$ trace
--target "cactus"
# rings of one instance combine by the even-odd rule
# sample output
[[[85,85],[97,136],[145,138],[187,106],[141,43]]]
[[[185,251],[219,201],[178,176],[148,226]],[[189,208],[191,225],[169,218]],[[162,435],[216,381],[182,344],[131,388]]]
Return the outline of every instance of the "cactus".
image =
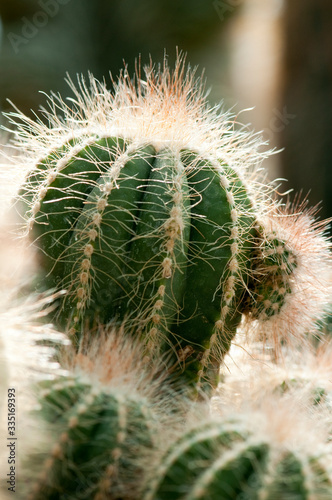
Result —
[[[260,276],[260,279],[253,279],[249,287],[253,296],[256,306],[251,310],[251,314],[257,319],[265,320],[270,317],[278,314],[287,299],[287,295],[292,293],[290,280],[297,265],[296,257],[291,249],[287,248],[286,242],[279,238],[275,230],[270,234],[265,236],[265,244],[262,248],[257,243],[257,255],[254,255],[252,260],[253,264],[252,266],[254,277]],[[263,242],[263,231],[260,227],[261,233],[260,237]],[[252,296],[249,302],[249,309],[252,302]]]
[[[325,444],[317,453],[294,446],[294,441],[285,442],[279,441],[261,429],[254,429],[255,425],[262,425],[261,419],[262,415],[256,414],[254,423],[239,415],[225,416],[221,419],[197,424],[183,435],[174,440],[154,468],[142,498],[146,500],[162,500],[167,499],[180,500],[216,499],[233,500],[237,498],[263,498],[267,500],[285,499],[304,500],[311,498],[318,500],[324,500],[332,496],[332,475],[330,465],[331,451]],[[268,424],[269,433],[274,424],[275,414]],[[280,420],[278,433],[282,435],[284,422]]]
[[[306,208],[306,201],[300,202],[295,200],[294,204],[287,203],[276,210],[272,206],[269,216],[264,218],[262,223],[259,227],[251,262],[251,273],[248,288],[247,309],[244,305],[244,316],[247,333],[258,331],[263,339],[272,340],[277,356],[282,344],[309,344],[308,331],[311,337],[319,335],[319,326],[316,319],[324,320],[325,312],[330,300],[332,279],[331,265],[330,242],[324,233],[327,221],[317,221],[315,208],[311,209]]]
[[[43,392],[41,415],[51,421],[53,432],[58,434],[49,456],[41,466],[41,473],[31,492],[31,499],[61,498],[65,494],[66,498],[95,499],[103,499],[112,490],[112,498],[121,498],[121,486],[117,485],[119,475],[125,470],[128,478],[135,474],[132,463],[140,447],[152,446],[152,436],[153,416],[144,398],[133,397],[121,392],[121,387],[116,391],[108,391],[107,388],[94,387],[78,378],[69,377],[64,380],[56,379],[50,385],[49,389]]]
[[[256,329],[265,341],[271,337],[277,347],[296,340],[305,340],[324,314],[330,299],[330,244],[324,233],[327,224],[315,221],[315,212],[302,206],[277,203],[272,187],[263,183],[258,175],[260,141],[253,134],[234,129],[233,116],[208,108],[201,83],[190,70],[185,74],[181,58],[172,74],[165,62],[163,70],[146,67],[146,82],[138,70],[137,81],[124,72],[112,92],[91,76],[89,89],[81,78],[78,91],[70,81],[74,95],[69,108],[58,95],[50,98],[51,111],[43,110],[49,124],[14,113],[7,116],[16,126],[16,142],[11,143],[24,154],[17,164],[26,175],[14,204],[23,223],[25,239],[36,252],[39,270],[30,288],[55,292],[42,300],[62,334],[55,333],[50,326],[38,325],[43,333],[34,347],[34,361],[55,355],[52,371],[36,370],[43,380],[37,384],[39,406],[23,420],[38,428],[31,435],[32,446],[27,446],[22,470],[24,497],[31,500],[52,499],[135,500],[264,498],[268,500],[283,498],[324,500],[332,496],[331,450],[327,435],[319,426],[330,411],[329,383],[312,385],[325,391],[310,408],[313,416],[302,422],[303,400],[295,408],[289,403],[299,391],[291,390],[268,397],[267,389],[250,391],[250,376],[229,394],[223,386],[220,397],[224,404],[221,418],[201,418],[214,407],[195,404],[186,398],[217,383],[219,365],[228,351],[242,319],[248,333]],[[194,425],[190,417],[197,411],[198,417]],[[234,408],[242,397],[242,407]],[[57,299],[49,308],[50,297]]]
[[[31,217],[28,223],[32,230],[33,238],[42,252],[41,263],[48,278],[48,286],[60,285],[69,291],[58,315],[61,324],[69,324],[69,332],[78,335],[88,318],[106,322],[117,317],[144,332],[148,349],[163,348],[154,338],[166,337],[168,346],[174,334],[179,340],[175,343],[180,359],[195,352],[195,358],[204,353],[204,348],[211,345],[222,328],[230,335],[223,338],[223,349],[227,350],[230,338],[241,317],[238,313],[223,314],[235,295],[235,282],[240,274],[238,260],[243,268],[247,262],[253,223],[249,199],[236,172],[228,168],[201,158],[192,152],[162,149],[157,153],[150,145],[143,148],[133,142],[124,149],[121,139],[104,139],[97,141],[93,138],[93,144],[76,153],[70,152],[59,160],[64,167],[56,175],[51,165],[44,173],[45,161],[39,170],[31,174],[27,181],[35,191],[31,200],[23,194],[24,201],[31,203]],[[222,285],[222,278],[226,275],[226,285]],[[180,315],[180,327],[175,323]],[[200,337],[195,338],[195,331],[200,332]],[[201,285],[206,293],[200,294]],[[243,293],[240,287],[237,297]],[[201,191],[205,197],[200,201]],[[67,215],[66,206],[71,209]]]
[[[324,316],[323,316],[319,319],[317,323],[318,331],[317,335],[318,339],[315,340],[321,339],[323,342],[326,338],[330,339],[332,334],[332,304],[330,303],[327,307]]]
[[[148,374],[137,362],[138,352],[123,336],[120,332],[111,332],[98,338],[98,345],[92,342],[77,355],[62,354],[63,369],[66,365],[64,359],[69,357],[67,372],[39,382],[37,388],[39,405],[32,413],[32,417],[40,429],[45,428],[46,437],[44,446],[39,436],[39,444],[26,453],[24,469],[27,486],[25,493],[30,500],[63,498],[102,500],[106,499],[135,498],[135,488],[143,472],[138,457],[147,450],[155,445],[158,429],[162,421],[160,408],[161,404],[153,395],[157,383],[152,381],[152,374]],[[167,403],[163,402],[163,413],[167,416]]]
[[[55,316],[58,324],[69,331],[76,345],[86,325],[92,329],[98,323],[126,324],[127,331],[139,336],[146,347],[146,361],[167,354],[178,378],[180,369],[184,382],[190,386],[215,385],[220,362],[228,349],[243,315],[267,327],[268,319],[275,328],[286,317],[293,324],[294,302],[303,302],[303,291],[310,281],[316,305],[315,321],[326,301],[326,283],[312,284],[310,280],[316,266],[303,266],[303,249],[292,242],[292,230],[284,223],[283,214],[269,194],[270,188],[261,184],[255,170],[262,156],[258,154],[259,140],[243,130],[235,131],[228,115],[208,108],[200,80],[195,80],[192,72],[185,73],[181,58],[172,74],[165,61],[163,71],[146,68],[146,83],[137,74],[137,82],[130,80],[126,72],[120,77],[113,93],[91,77],[89,90],[81,79],[79,91],[71,85],[75,95],[73,110],[66,107],[61,98],[54,96],[50,99],[51,112],[45,112],[50,124],[35,123],[19,114],[20,124],[16,125],[19,146],[28,157],[26,181],[20,190],[17,209],[24,219],[25,229],[38,251],[42,273],[36,286],[67,290]],[[308,241],[313,243],[311,261],[319,260],[321,266],[327,265],[329,244],[322,234],[324,227],[316,228],[310,219],[307,231]],[[55,111],[59,107],[65,116],[60,118]],[[308,313],[308,324],[313,324],[313,314]],[[297,215],[293,215],[292,223],[297,224]],[[8,117],[15,122],[17,114]],[[311,256],[309,244],[305,251]]]

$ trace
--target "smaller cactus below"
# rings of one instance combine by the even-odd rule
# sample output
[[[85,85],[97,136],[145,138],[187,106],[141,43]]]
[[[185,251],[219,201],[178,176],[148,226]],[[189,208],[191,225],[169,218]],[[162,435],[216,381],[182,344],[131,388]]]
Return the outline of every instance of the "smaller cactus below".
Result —
[[[331,342],[326,342],[318,348],[316,352],[312,351],[303,350],[299,360],[299,352],[297,355],[289,353],[285,361],[278,366],[272,371],[266,372],[264,377],[267,385],[277,393],[284,395],[288,394],[303,400],[304,404],[314,405],[320,405],[330,412],[332,408],[332,346]]]
[[[226,406],[236,400],[264,401],[265,397],[274,397],[284,399],[293,399],[300,403],[302,408],[314,411],[316,407],[329,415],[332,408],[332,344],[330,340],[323,343],[316,349],[307,344],[295,351],[285,345],[281,347],[279,359],[275,359],[275,352],[267,349],[262,343],[251,344],[244,349],[243,338],[239,335],[237,342],[240,346],[233,345],[229,355],[225,359],[225,366],[222,370],[223,383],[219,385],[214,400],[222,399]]]
[[[317,325],[318,331],[316,335],[316,343],[318,339],[319,340],[323,342],[324,342],[325,339],[332,339],[332,303],[330,303],[326,308],[326,309],[325,313],[323,317],[317,321]]]
[[[298,500],[325,500],[332,497],[331,447],[324,443],[325,433],[319,434],[320,446],[316,447],[316,452],[304,443],[298,429],[304,430],[309,425],[313,425],[309,418],[291,414],[285,405],[274,399],[259,408],[240,415],[226,409],[222,419],[197,424],[183,435],[173,441],[159,461],[143,496],[144,500],[218,500],[252,499],[261,498],[267,500],[287,499]]]
[[[53,420],[53,430],[58,434],[50,452],[41,467],[41,473],[28,498],[44,500],[54,498],[61,498],[64,494],[68,498],[102,500],[108,498],[121,498],[119,478],[124,469],[129,478],[134,475],[131,464],[139,448],[152,445],[152,430],[154,418],[145,400],[122,392],[120,387],[117,391],[110,391],[105,388],[92,386],[83,382],[78,377],[64,380],[55,380],[42,395],[42,412],[48,420]]]
[[[27,453],[26,498],[30,500],[64,499],[79,500],[113,500],[135,498],[136,482],[140,481],[142,471],[137,457],[154,445],[161,419],[160,406],[153,394],[157,377],[144,371],[142,367],[136,365],[139,355],[126,338],[125,342],[121,333],[108,333],[108,340],[105,334],[100,333],[98,340],[91,343],[77,355],[72,352],[73,359],[68,352],[62,356],[63,366],[67,356],[68,373],[39,383],[38,388],[39,408],[35,417],[48,436],[46,445],[37,447],[37,451]],[[163,402],[163,413],[167,414],[167,402]]]

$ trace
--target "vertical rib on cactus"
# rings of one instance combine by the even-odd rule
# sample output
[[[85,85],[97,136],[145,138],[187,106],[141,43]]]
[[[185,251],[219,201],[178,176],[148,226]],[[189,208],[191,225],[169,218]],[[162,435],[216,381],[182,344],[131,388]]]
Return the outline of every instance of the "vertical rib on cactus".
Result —
[[[30,134],[23,125],[18,127],[19,138],[30,158],[27,180],[20,193],[21,202],[26,206],[25,226],[39,253],[47,286],[66,289],[67,293],[58,310],[57,321],[71,332],[74,343],[78,341],[85,324],[92,326],[99,322],[125,322],[128,330],[138,332],[146,347],[146,360],[170,351],[186,382],[199,388],[206,382],[215,386],[219,363],[229,348],[243,313],[263,324],[268,316],[274,324],[288,314],[286,305],[293,296],[302,258],[301,249],[278,229],[274,230],[275,203],[271,199],[269,187],[260,185],[255,170],[262,156],[258,155],[259,139],[243,130],[235,130],[230,116],[209,108],[203,95],[201,81],[190,71],[185,75],[181,58],[172,74],[165,61],[163,71],[146,68],[146,79],[130,80],[126,71],[119,79],[112,93],[90,76],[90,90],[82,80],[77,91],[71,83],[76,98],[72,110],[64,105],[60,97],[51,96],[50,109],[63,108],[64,118],[48,112],[49,128],[18,115],[33,129]],[[329,246],[324,238],[309,230],[307,235],[314,254],[320,242],[324,241],[320,262],[327,266]],[[318,315],[328,293],[323,286],[313,284],[313,289],[321,290],[316,311]],[[300,278],[304,284],[312,279],[307,274]],[[269,233],[277,235],[269,241]]]
[[[156,158],[141,205],[141,210],[136,233],[133,240],[129,258],[132,268],[129,278],[130,289],[128,289],[129,304],[129,317],[138,315],[139,319],[138,328],[146,331],[147,347],[151,354],[155,350],[160,351],[161,345],[156,339],[168,337],[171,331],[171,327],[179,312],[179,305],[182,299],[185,282],[188,248],[190,233],[190,194],[184,166],[181,160],[180,153],[167,149],[162,149]]]
[[[95,182],[108,165],[112,158],[114,150],[121,148],[122,140],[109,138],[98,139],[94,137],[88,139],[88,145],[84,148],[79,144],[71,147],[71,143],[67,145],[69,149],[62,148],[58,153],[59,157],[55,159],[53,154],[48,159],[37,166],[37,170],[27,180],[28,186],[32,185],[33,196],[31,200],[31,207],[28,211],[28,227],[33,230],[34,236],[43,252],[42,257],[42,266],[51,278],[49,286],[56,286],[63,278],[64,273],[62,256],[69,243],[72,227],[82,207],[86,195],[92,188]],[[23,194],[23,200],[29,202],[29,195],[26,200]],[[27,187],[22,188],[29,192]]]
[[[242,315],[237,309],[245,285],[249,251],[252,245],[251,238],[254,220],[248,195],[237,173],[226,165],[204,161],[191,152],[185,152],[184,161],[188,166],[190,174],[188,178],[193,200],[191,235],[188,270],[180,320],[183,318],[175,330],[178,334],[180,343],[179,358],[182,362],[193,357],[186,374],[197,371],[199,386],[207,370],[212,371],[208,378],[213,381],[213,363],[209,369],[210,360],[218,360],[227,352]],[[218,362],[217,364],[214,377],[218,374]]]
[[[96,184],[87,197],[71,234],[68,247],[65,251],[63,257],[65,264],[63,287],[69,290],[69,295],[59,316],[64,324],[64,319],[70,319],[72,326],[70,330],[74,333],[80,329],[83,323],[89,316],[104,321],[117,315],[115,303],[118,295],[123,295],[124,281],[124,276],[128,271],[128,265],[126,259],[135,230],[134,229],[137,222],[138,210],[142,195],[142,186],[151,168],[154,150],[150,147],[139,149],[134,145],[129,145],[126,150],[115,157],[108,170],[100,176]]]

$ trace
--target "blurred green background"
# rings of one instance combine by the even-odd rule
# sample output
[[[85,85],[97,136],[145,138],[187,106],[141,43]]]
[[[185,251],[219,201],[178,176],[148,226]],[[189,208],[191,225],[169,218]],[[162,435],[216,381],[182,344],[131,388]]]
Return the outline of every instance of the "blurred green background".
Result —
[[[0,0],[0,109],[5,112],[11,109],[7,98],[25,113],[30,114],[46,101],[41,91],[48,93],[52,90],[66,96],[69,91],[64,79],[67,71],[74,80],[77,72],[86,75],[90,71],[99,79],[118,74],[126,61],[130,73],[134,72],[136,57],[140,55],[143,64],[148,62],[150,54],[155,62],[162,62],[166,50],[171,66],[175,60],[177,47],[187,54],[187,60],[193,66],[199,65],[199,74],[204,68],[208,87],[212,87],[209,96],[212,105],[223,100],[225,108],[232,108],[237,115],[244,108],[254,108],[238,116],[240,122],[250,122],[255,130],[260,131],[273,147],[286,149],[266,162],[271,178],[279,176],[289,179],[282,188],[309,193],[310,205],[323,201],[322,217],[332,216],[332,85],[332,0],[116,0]]]

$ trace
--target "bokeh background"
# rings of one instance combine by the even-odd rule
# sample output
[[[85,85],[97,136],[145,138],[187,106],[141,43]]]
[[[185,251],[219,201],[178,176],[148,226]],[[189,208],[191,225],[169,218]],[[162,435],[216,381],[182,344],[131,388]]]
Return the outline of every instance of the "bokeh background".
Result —
[[[204,71],[210,91],[209,98],[212,104],[223,101],[225,108],[231,108],[242,123],[250,123],[253,130],[260,131],[271,146],[283,150],[266,161],[270,178],[283,177],[289,180],[283,184],[282,190],[294,189],[308,195],[311,206],[322,201],[321,217],[332,217],[332,0],[76,0],[0,0],[0,109],[8,112],[11,108],[7,98],[29,115],[47,100],[43,93],[51,90],[67,95],[68,89],[64,79],[67,71],[74,80],[77,72],[87,75],[89,70],[99,79],[118,74],[126,61],[130,73],[134,73],[135,59],[139,54],[143,64],[148,62],[150,54],[155,62],[162,62],[166,50],[171,66],[176,58],[176,47],[187,54],[187,61]]]

